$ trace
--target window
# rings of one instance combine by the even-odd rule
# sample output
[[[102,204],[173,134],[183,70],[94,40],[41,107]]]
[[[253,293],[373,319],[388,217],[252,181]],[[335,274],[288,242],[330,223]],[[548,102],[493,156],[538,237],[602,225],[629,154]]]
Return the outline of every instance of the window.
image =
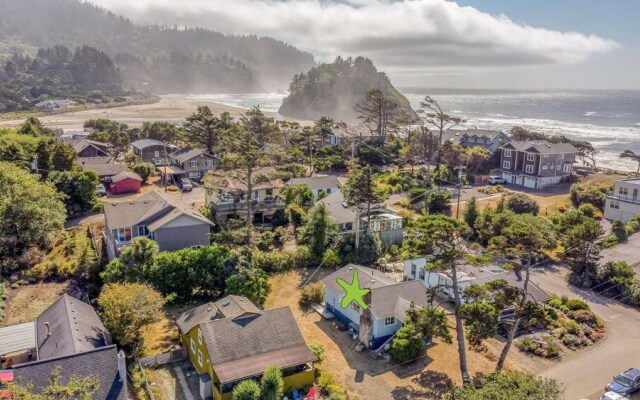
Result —
[[[191,172],[188,174],[189,178],[196,179],[200,178],[200,173],[198,172]]]
[[[411,273],[415,278],[416,272],[417,267],[416,264],[412,263],[411,266]]]
[[[189,165],[191,166],[189,167],[198,167],[199,163],[196,159],[195,161],[190,161]]]
[[[272,196],[273,194],[273,189],[266,189],[266,196]]]
[[[118,241],[121,242],[127,242],[131,241],[132,237],[132,229],[128,228],[120,228],[118,231]]]
[[[504,161],[503,164],[503,168],[506,169],[510,169],[510,161]]]
[[[202,368],[203,362],[203,358],[201,350],[198,350],[198,363]]]
[[[345,223],[344,226],[344,231],[349,231],[353,230],[353,223]]]
[[[548,168],[546,165],[542,167],[542,170],[547,170]]]
[[[200,329],[198,327],[198,343],[201,344],[202,344],[202,333]]]
[[[254,196],[253,196],[256,201],[259,199],[259,191],[255,190],[257,191],[254,191]]]
[[[557,168],[556,168],[558,171],[562,169],[562,164],[557,164]]]
[[[564,153],[560,153],[562,154],[559,154],[559,159],[564,159]]]
[[[440,286],[444,286],[446,285],[448,280],[445,276],[439,275],[438,276],[438,285]]]
[[[327,188],[326,191],[327,194],[330,194],[331,193],[331,189],[329,188]]]
[[[568,173],[570,173],[572,169],[572,165],[570,164],[564,164],[563,171],[563,172]]]
[[[351,304],[352,309],[358,312],[360,312],[360,308],[359,304],[354,301]]]
[[[205,163],[205,165],[209,167],[214,165],[214,164],[213,160],[206,160]]]
[[[612,200],[610,204],[610,208],[619,209],[619,202],[614,200]]]
[[[422,268],[419,273],[419,278],[420,280],[424,280],[425,276],[425,270],[426,269]]]
[[[195,353],[196,351],[196,347],[195,343],[193,339],[190,340],[191,348],[192,353]]]
[[[531,165],[526,165],[525,170],[526,173],[533,173],[533,166]]]
[[[390,317],[385,318],[385,326],[395,325],[394,324],[396,323],[395,319],[396,318],[392,316]]]
[[[534,154],[530,153],[528,153],[527,156],[527,161],[534,161],[535,157]]]
[[[155,151],[154,154],[154,158],[158,158],[160,157],[160,153],[159,151]]]
[[[626,187],[621,187],[623,186],[619,187],[619,194],[622,195],[626,195],[624,196],[628,195],[628,188]]]
[[[511,157],[512,151],[510,150],[506,150],[505,148],[504,152],[504,156],[505,158],[509,158]]]

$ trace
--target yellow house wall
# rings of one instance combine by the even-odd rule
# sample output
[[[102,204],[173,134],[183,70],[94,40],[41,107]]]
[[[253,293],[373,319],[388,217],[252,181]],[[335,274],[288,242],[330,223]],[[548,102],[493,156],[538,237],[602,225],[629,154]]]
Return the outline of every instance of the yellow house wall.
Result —
[[[283,378],[284,384],[284,388],[285,392],[289,391],[293,389],[299,389],[306,386],[310,386],[314,384],[315,378],[315,369],[309,369],[311,370],[304,371],[297,374],[291,375]]]

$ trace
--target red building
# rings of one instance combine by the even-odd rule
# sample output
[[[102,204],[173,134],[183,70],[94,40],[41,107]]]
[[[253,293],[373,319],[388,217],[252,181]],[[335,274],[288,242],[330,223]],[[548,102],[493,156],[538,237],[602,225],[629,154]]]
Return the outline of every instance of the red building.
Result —
[[[122,194],[136,192],[140,190],[142,179],[140,176],[135,173],[128,171],[124,171],[114,176],[111,179],[110,191],[114,194]]]

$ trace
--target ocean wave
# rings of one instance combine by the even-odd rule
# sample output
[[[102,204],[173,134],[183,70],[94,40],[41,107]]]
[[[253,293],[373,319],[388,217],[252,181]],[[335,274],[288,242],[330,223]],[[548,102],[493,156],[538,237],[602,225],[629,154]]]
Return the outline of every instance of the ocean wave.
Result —
[[[586,112],[582,115],[587,116],[592,116],[597,114],[597,112],[595,111],[590,111]]]

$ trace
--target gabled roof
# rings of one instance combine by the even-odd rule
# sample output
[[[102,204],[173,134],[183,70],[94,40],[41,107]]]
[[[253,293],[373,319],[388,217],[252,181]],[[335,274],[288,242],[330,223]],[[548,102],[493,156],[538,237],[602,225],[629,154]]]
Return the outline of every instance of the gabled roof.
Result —
[[[247,192],[247,185],[243,182],[232,177],[228,177],[220,173],[216,172],[207,174],[206,182],[208,186],[213,186],[217,189],[229,192]],[[284,188],[285,184],[279,179],[268,179],[268,176],[277,171],[274,167],[261,167],[253,170],[253,178],[254,184],[251,189],[255,190]],[[264,180],[259,179],[263,176]]]
[[[374,132],[372,132],[370,128],[363,124],[356,125],[341,125],[337,127],[332,128],[331,131],[336,137],[343,138],[350,138],[369,137],[378,135]]]
[[[113,203],[105,207],[105,218],[110,229],[126,228],[141,225],[145,225],[152,233],[171,221],[181,216],[187,216],[207,225],[213,225],[212,222],[202,215],[198,209],[189,205],[177,197],[156,190],[148,192],[134,201],[129,202]]]
[[[75,140],[72,145],[76,153],[79,153],[88,147],[93,147],[101,151],[106,153],[110,145],[106,143],[85,139],[75,142]]]
[[[342,191],[337,191],[317,201],[315,204],[323,203],[336,224],[353,223],[356,219],[356,209],[352,207],[346,206],[346,205]]]
[[[249,300],[244,297],[235,295],[229,295],[219,300],[214,303],[216,307],[223,317],[224,318],[236,318],[248,314],[255,314],[260,313],[260,310]]]
[[[92,306],[65,294],[64,294],[36,318],[37,354],[39,360],[81,353],[105,346],[110,344],[110,336]]]
[[[551,143],[545,140],[536,140],[532,141],[510,141],[501,147],[505,149],[510,149],[518,151],[545,154],[577,153],[579,151],[570,143]]]
[[[95,157],[82,157],[77,159],[78,164],[83,167],[88,166],[99,165],[114,164],[115,160],[110,156],[99,156]]]
[[[289,308],[283,307],[263,311],[247,317],[229,318],[218,319],[199,325],[205,342],[212,366],[221,383],[233,382],[239,380],[261,374],[270,365],[276,365],[281,369],[314,361],[316,358],[306,344],[302,335]]]
[[[38,393],[45,387],[49,386],[51,374],[56,367],[60,367],[61,384],[65,384],[74,376],[82,379],[91,376],[96,377],[100,383],[97,392],[91,397],[95,400],[127,400],[126,377],[120,376],[118,366],[118,352],[115,345],[104,347],[95,349],[79,354],[67,355],[18,365],[13,367],[14,381],[18,381],[22,384],[32,384],[34,392]]]
[[[36,348],[35,322],[34,321],[0,328],[0,355],[8,354],[13,352]]]
[[[170,155],[174,160],[180,164],[182,164],[196,157],[202,156],[210,158],[219,158],[215,156],[208,153],[202,149],[195,149],[190,147],[186,147],[175,152]]]
[[[305,184],[309,186],[313,190],[339,187],[340,183],[337,176],[333,175],[326,176],[318,176],[310,177],[294,178],[290,179],[287,183],[288,185]]]
[[[132,142],[132,147],[137,149],[142,150],[148,147],[155,146],[169,146],[164,143],[160,141],[152,139],[143,139]]]
[[[186,333],[199,324],[208,322],[216,319],[227,318],[236,318],[243,315],[254,314],[260,313],[260,310],[249,300],[241,296],[230,295],[213,302],[209,302],[202,305],[186,311],[176,316],[175,321],[182,333]]]
[[[133,172],[127,171],[123,171],[111,177],[111,181],[115,183],[126,179],[131,179],[136,180],[141,182],[142,178],[137,174]]]
[[[123,164],[118,164],[109,162],[111,163],[106,164],[102,164],[82,165],[83,171],[88,170],[92,170],[96,172],[100,176],[113,176],[127,170],[127,166]]]

